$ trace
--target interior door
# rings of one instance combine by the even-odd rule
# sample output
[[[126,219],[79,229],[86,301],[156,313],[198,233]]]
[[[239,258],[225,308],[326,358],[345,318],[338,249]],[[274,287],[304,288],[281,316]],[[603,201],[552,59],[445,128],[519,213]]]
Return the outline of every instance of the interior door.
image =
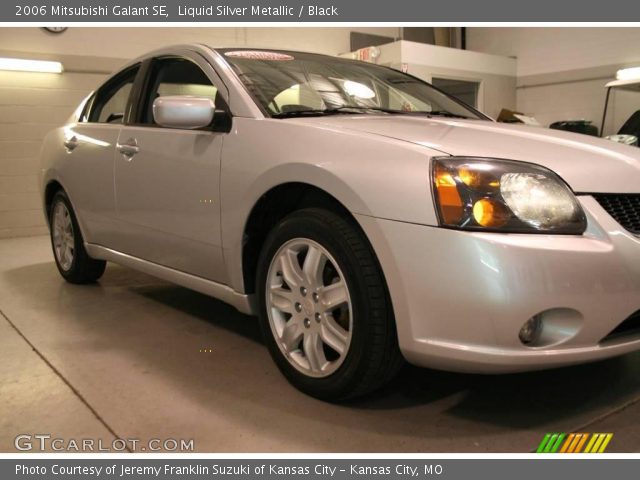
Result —
[[[174,129],[161,127],[155,123],[152,110],[153,99],[166,95],[186,95],[207,96],[220,101],[219,84],[213,69],[200,59],[183,56],[156,58],[149,68],[148,79],[142,92],[135,124],[123,126],[119,136],[115,165],[115,181],[117,213],[120,223],[118,250],[155,263],[218,282],[225,282],[221,244],[219,188],[221,148],[226,132],[216,130],[213,126],[199,130]]]

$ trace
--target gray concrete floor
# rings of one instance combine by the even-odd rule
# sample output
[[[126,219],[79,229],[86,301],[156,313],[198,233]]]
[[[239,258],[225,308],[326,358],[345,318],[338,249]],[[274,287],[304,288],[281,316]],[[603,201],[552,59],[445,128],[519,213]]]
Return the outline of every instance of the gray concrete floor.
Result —
[[[51,433],[54,437],[103,439],[109,442],[115,437],[140,439],[159,438],[194,439],[195,451],[206,452],[532,452],[546,432],[614,432],[608,452],[636,452],[640,450],[640,354],[568,369],[506,376],[472,376],[432,371],[407,366],[391,385],[367,399],[343,405],[323,403],[297,392],[281,377],[262,344],[256,321],[213,299],[110,263],[100,284],[89,286],[67,285],[56,272],[47,237],[0,240],[0,452],[12,452],[16,434]]]

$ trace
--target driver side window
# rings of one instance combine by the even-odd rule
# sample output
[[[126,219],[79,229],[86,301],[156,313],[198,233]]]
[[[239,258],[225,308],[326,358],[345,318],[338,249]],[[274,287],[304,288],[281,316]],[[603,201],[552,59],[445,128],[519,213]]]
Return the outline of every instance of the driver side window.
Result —
[[[139,64],[122,72],[98,90],[91,102],[90,111],[88,117],[88,122],[97,123],[105,123],[120,124],[124,123],[128,101],[135,79],[139,69]]]

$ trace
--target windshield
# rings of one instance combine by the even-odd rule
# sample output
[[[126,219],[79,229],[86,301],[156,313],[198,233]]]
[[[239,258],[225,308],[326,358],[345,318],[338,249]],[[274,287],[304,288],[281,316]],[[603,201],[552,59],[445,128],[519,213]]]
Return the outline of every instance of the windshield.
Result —
[[[295,116],[358,113],[410,114],[475,119],[489,119],[473,109],[437,90],[427,83],[395,70],[377,65],[314,54],[292,52],[241,50],[225,50],[220,51],[257,102],[273,117],[291,117]]]

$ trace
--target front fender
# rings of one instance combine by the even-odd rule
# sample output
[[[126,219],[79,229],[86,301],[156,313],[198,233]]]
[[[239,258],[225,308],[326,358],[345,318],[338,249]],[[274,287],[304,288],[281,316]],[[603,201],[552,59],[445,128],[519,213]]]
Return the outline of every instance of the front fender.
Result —
[[[331,129],[320,124],[312,126],[277,120],[262,120],[235,118],[233,131],[224,139],[220,192],[221,200],[222,241],[230,286],[239,291],[243,291],[242,262],[243,237],[247,221],[258,200],[269,190],[286,183],[305,183],[321,189],[336,199],[353,214],[431,225],[437,222],[429,184],[429,157],[443,154],[422,146],[372,134]]]

